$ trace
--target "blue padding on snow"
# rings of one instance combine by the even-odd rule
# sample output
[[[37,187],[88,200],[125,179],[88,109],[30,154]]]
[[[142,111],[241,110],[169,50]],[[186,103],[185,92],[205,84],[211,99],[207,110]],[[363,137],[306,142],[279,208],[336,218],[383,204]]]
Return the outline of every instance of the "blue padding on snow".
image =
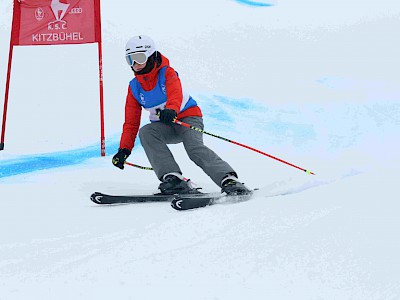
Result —
[[[93,145],[85,148],[75,149],[76,150],[58,152],[43,154],[28,155],[13,159],[0,161],[0,178],[16,175],[42,170],[79,164],[88,159],[98,157],[100,156],[100,152],[99,145]],[[107,142],[106,143],[108,149],[118,149],[119,141]]]

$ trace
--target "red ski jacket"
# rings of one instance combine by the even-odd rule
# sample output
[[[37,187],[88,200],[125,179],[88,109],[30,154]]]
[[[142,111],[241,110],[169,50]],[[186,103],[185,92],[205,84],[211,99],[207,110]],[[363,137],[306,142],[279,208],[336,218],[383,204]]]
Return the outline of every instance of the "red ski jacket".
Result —
[[[201,109],[197,106],[191,107],[180,113],[179,113],[183,98],[183,93],[180,79],[174,69],[169,66],[169,60],[164,56],[162,55],[162,62],[160,66],[155,65],[152,71],[146,74],[140,75],[136,75],[136,78],[141,86],[145,91],[149,91],[153,89],[157,83],[158,73],[162,67],[168,66],[165,73],[166,83],[166,93],[167,97],[166,108],[175,110],[178,114],[178,119],[180,119],[191,116],[202,116]],[[141,117],[142,107],[135,97],[134,97],[129,86],[126,98],[125,109],[125,121],[123,126],[123,130],[120,141],[120,149],[125,148],[132,151],[139,130]]]

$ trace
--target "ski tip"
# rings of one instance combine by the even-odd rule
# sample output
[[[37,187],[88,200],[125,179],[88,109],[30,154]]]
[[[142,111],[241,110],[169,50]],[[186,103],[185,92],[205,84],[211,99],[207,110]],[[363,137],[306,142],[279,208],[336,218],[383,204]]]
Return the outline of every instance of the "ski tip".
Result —
[[[207,206],[212,204],[216,197],[212,196],[203,196],[199,194],[194,194],[196,195],[183,195],[185,196],[180,195],[175,197],[171,202],[171,207],[178,211],[189,210]]]
[[[179,211],[184,210],[186,209],[182,208],[182,204],[183,200],[182,199],[174,198],[171,202],[171,207]]]
[[[102,204],[102,202],[103,194],[98,192],[93,193],[90,197],[91,201],[92,201],[97,204]]]

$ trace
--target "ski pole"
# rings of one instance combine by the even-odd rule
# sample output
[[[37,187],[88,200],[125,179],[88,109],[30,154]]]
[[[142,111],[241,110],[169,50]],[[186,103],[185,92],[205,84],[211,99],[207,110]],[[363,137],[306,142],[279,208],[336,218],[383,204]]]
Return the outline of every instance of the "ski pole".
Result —
[[[155,170],[151,167],[146,167],[138,165],[125,161],[125,164],[130,166],[138,168],[144,170]],[[185,181],[189,181],[189,180],[188,178],[184,177],[183,177]],[[190,181],[196,186],[196,184],[192,181],[190,179]]]
[[[125,164],[131,166],[144,170],[153,170],[153,168],[151,167],[146,167],[138,165],[125,161]]]
[[[309,174],[315,175],[316,174],[308,170],[300,167],[288,162],[276,157],[262,151],[246,145],[240,143],[223,137],[217,135],[212,133],[207,132],[199,128],[197,128],[188,124],[177,119],[176,118],[173,122],[176,124],[183,126],[202,133],[205,134],[215,137],[220,139],[234,144],[243,147],[261,154],[293,167],[303,171]]]

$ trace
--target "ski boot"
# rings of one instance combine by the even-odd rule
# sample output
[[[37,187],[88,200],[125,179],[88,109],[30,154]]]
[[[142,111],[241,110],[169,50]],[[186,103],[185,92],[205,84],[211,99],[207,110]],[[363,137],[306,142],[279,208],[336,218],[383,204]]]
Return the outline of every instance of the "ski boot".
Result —
[[[224,192],[228,195],[245,195],[251,193],[251,191],[242,183],[238,180],[236,173],[230,173],[226,177],[225,176],[221,182],[221,190],[222,194]]]
[[[177,173],[168,173],[163,176],[163,181],[158,187],[161,192],[161,194],[171,195],[178,194],[199,194],[202,193],[198,191],[198,189],[193,187],[190,181],[190,178],[189,180],[185,180],[181,174]]]

